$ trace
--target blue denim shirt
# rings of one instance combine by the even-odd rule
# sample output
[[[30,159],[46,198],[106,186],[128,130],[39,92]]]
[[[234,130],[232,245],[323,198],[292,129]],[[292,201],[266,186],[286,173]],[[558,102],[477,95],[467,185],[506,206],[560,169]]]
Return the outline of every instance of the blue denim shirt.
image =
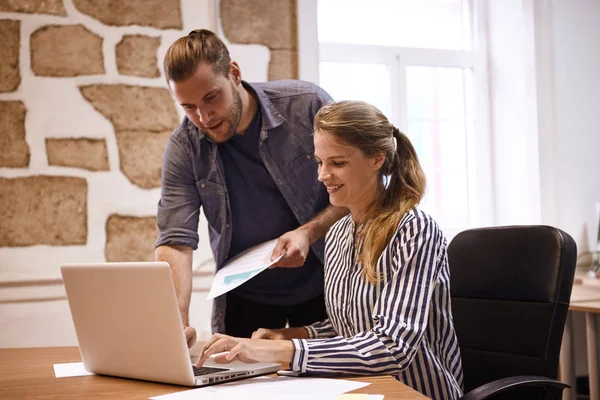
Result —
[[[234,190],[226,187],[223,171],[223,165],[216,145],[186,117],[173,133],[167,146],[163,162],[161,199],[158,204],[157,222],[159,230],[156,246],[167,245],[180,245],[197,249],[199,238],[197,231],[201,206],[208,223],[210,244],[218,271],[225,263],[231,242],[231,213],[229,207],[229,196],[235,196]],[[313,122],[316,112],[332,99],[322,88],[308,82],[288,80],[251,84],[243,82],[246,87],[255,92],[263,119],[259,145],[259,151],[263,162],[300,224],[304,224],[329,205],[329,199],[325,188],[317,179],[317,165],[314,159]],[[216,298],[213,305],[212,332],[224,332],[225,295]],[[313,244],[312,249],[323,263],[323,239]]]

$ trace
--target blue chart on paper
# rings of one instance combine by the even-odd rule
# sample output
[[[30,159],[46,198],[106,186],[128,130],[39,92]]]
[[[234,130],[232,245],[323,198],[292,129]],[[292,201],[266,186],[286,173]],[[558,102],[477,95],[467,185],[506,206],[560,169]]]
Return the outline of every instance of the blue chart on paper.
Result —
[[[259,273],[263,269],[256,269],[258,270],[253,270],[245,272],[243,272],[231,275],[225,276],[223,282],[224,284],[229,286],[233,285],[237,283],[242,283],[251,278],[255,275]]]

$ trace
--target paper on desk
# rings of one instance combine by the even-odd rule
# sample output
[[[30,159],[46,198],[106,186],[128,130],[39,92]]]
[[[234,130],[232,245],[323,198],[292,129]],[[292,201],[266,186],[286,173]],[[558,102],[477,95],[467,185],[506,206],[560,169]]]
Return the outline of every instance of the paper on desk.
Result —
[[[340,395],[346,392],[365,387],[371,383],[337,379],[298,377],[260,377],[258,378],[250,379],[185,391],[149,398],[153,400],[188,400],[200,398],[204,400],[215,399],[237,399],[241,398],[253,400],[279,400],[283,398],[293,400],[305,400],[310,397],[310,400],[337,400]]]
[[[212,299],[230,291],[244,283],[260,273],[280,260],[284,254],[282,254],[273,261],[269,260],[277,242],[277,238],[254,247],[240,254],[233,259],[215,274],[207,300]]]
[[[86,371],[84,367],[82,362],[76,362],[74,363],[62,363],[53,365],[56,378],[69,377],[91,375],[95,374],[87,371]]]

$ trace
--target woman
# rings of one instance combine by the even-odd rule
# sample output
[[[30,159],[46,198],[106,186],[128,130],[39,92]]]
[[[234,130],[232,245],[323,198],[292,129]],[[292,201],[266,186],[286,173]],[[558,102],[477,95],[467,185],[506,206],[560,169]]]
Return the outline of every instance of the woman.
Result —
[[[218,362],[229,362],[236,359],[246,362],[288,362],[293,370],[310,373],[389,374],[429,397],[436,399],[456,399],[462,394],[462,369],[459,348],[453,325],[450,303],[449,274],[445,238],[433,219],[416,208],[424,193],[425,178],[414,149],[408,138],[390,123],[378,109],[364,102],[345,101],[327,105],[316,114],[314,141],[319,173],[318,178],[327,188],[332,205],[349,207],[350,213],[331,228],[326,238],[325,277],[325,296],[329,319],[306,327],[256,331],[251,339],[242,339],[216,334],[204,346],[199,365],[212,354],[229,350],[229,354],[216,357]]]

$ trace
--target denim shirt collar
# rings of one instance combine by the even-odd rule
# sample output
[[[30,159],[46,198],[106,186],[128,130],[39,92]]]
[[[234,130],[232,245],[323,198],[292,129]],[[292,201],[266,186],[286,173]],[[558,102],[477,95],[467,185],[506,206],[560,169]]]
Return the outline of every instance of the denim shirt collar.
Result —
[[[275,128],[279,126],[285,122],[285,119],[273,105],[269,98],[265,93],[260,85],[255,83],[249,83],[242,80],[242,85],[247,89],[252,90],[256,95],[259,104],[261,108],[261,111],[263,123],[263,130],[270,130]]]

